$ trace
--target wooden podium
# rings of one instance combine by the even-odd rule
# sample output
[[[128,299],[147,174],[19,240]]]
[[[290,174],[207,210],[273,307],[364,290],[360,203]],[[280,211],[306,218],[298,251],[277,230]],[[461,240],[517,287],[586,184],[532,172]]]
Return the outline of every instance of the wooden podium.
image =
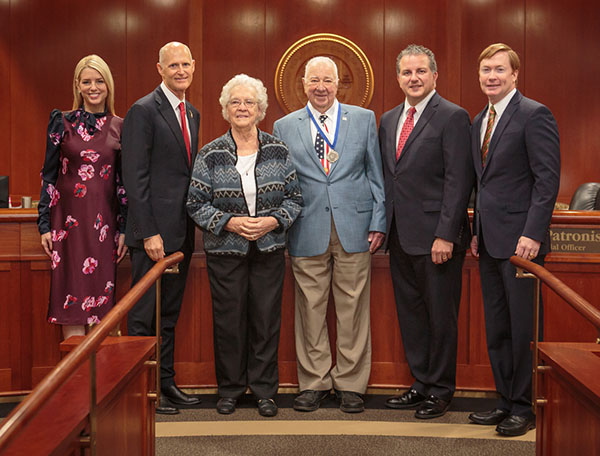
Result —
[[[146,455],[154,454],[154,432],[155,426],[154,399],[149,399],[148,394],[154,387],[154,369],[145,363],[154,357],[156,339],[152,337],[108,337],[98,351],[96,359],[97,409],[96,455],[112,456],[117,454]],[[52,396],[11,442],[2,454],[7,456],[38,455],[81,455],[81,438],[90,432],[87,428],[90,406],[90,371],[89,362],[85,362],[74,373]],[[67,350],[75,346],[84,336],[73,336],[61,348]]]
[[[538,381],[538,407],[537,420],[536,455],[600,455],[600,345],[592,343],[555,343],[547,342],[539,344],[539,359],[544,367]]]

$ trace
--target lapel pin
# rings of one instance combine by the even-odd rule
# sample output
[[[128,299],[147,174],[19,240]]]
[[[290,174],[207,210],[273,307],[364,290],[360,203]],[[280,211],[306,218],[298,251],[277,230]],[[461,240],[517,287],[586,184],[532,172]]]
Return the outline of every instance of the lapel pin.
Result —
[[[347,121],[347,117],[343,116],[345,117],[342,117],[342,120]]]

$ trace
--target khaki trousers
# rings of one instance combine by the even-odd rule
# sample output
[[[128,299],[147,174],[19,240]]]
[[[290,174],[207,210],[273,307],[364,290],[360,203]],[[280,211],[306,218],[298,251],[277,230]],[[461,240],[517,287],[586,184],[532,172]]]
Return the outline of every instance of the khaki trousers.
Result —
[[[364,393],[367,387],[371,366],[370,299],[371,256],[369,252],[347,253],[343,250],[332,220],[331,238],[328,249],[324,254],[311,257],[291,257],[292,267],[295,279],[295,337],[298,377],[300,390],[329,390],[333,387],[338,390]],[[336,317],[336,364],[332,368],[332,359],[326,317],[330,288],[333,293]]]

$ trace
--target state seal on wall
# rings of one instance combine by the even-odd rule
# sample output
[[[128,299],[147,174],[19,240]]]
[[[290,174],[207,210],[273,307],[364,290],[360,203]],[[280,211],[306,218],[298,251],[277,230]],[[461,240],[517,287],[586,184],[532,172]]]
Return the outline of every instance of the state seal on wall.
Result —
[[[373,73],[371,65],[364,52],[353,42],[341,36],[327,33],[319,33],[302,38],[289,47],[278,63],[275,74],[275,91],[278,102],[286,113],[292,112],[305,106],[307,102],[302,83],[306,62],[316,56],[325,56],[331,58],[338,66],[339,79],[337,97],[340,102],[365,107],[369,106],[373,93]]]

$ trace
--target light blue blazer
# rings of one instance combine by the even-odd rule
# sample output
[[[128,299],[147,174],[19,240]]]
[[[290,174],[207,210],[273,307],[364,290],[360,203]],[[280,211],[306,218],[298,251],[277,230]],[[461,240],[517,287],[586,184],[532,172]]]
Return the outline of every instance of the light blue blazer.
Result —
[[[322,254],[327,250],[330,238],[332,215],[343,249],[348,253],[364,252],[369,250],[368,233],[373,230],[385,233],[386,226],[384,200],[383,176],[375,116],[372,111],[355,106],[340,104],[341,115],[338,138],[335,150],[339,155],[338,160],[331,165],[329,175],[325,171],[316,154],[310,126],[311,121],[306,108],[293,112],[275,122],[273,134],[286,143],[296,169],[304,201],[304,207],[289,231],[288,246],[289,254],[293,256],[314,256]]]

